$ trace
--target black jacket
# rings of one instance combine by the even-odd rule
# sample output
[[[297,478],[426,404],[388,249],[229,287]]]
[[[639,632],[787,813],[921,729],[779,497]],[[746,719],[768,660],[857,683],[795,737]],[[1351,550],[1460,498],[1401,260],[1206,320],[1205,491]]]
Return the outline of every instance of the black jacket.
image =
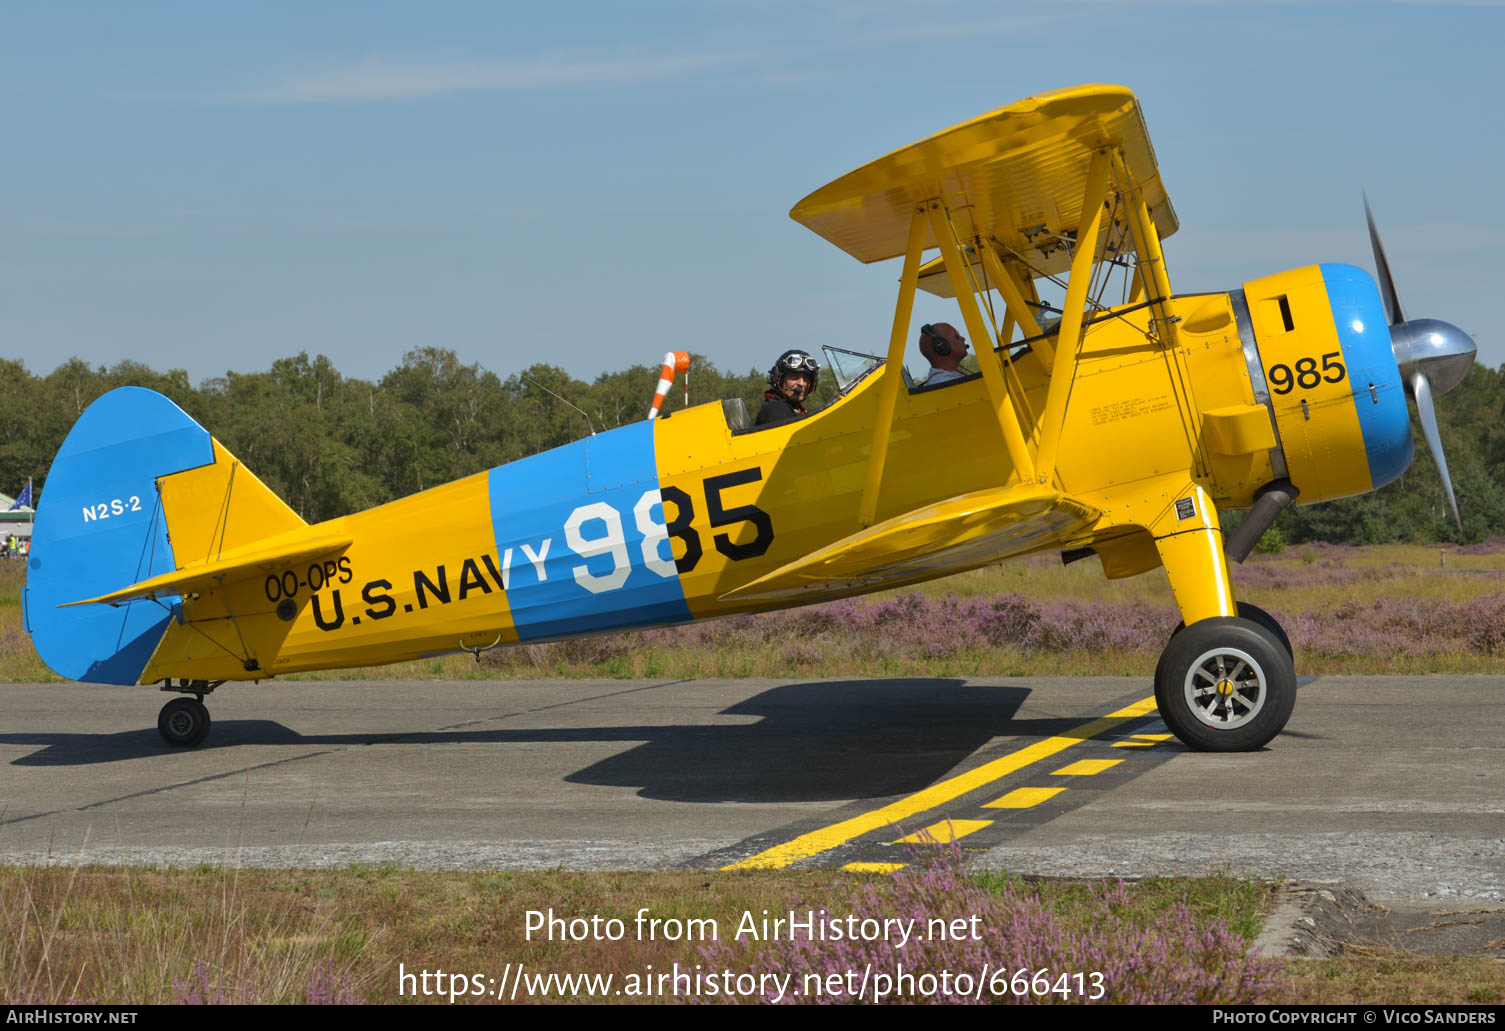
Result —
[[[753,424],[758,427],[776,425],[795,420],[809,414],[805,408],[776,391],[770,390],[765,392],[763,403]]]

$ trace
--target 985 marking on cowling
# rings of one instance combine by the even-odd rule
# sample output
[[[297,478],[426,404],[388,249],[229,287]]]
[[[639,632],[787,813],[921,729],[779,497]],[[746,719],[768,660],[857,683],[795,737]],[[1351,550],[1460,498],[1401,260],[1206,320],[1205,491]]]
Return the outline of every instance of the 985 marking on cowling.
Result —
[[[1287,394],[1298,387],[1302,390],[1313,390],[1324,382],[1333,383],[1343,382],[1347,369],[1341,361],[1341,351],[1323,353],[1320,373],[1316,358],[1302,357],[1294,363],[1295,368],[1284,364],[1274,364],[1269,368],[1267,375],[1275,394]]]

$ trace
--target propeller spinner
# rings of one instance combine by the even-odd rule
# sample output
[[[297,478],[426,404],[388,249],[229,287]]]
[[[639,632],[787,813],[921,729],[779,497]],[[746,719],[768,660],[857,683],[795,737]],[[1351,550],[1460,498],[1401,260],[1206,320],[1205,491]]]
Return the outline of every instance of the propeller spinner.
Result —
[[[1445,491],[1461,532],[1462,524],[1439,434],[1432,395],[1445,393],[1461,382],[1474,360],[1477,348],[1470,335],[1449,323],[1430,319],[1405,320],[1392,277],[1366,196],[1364,200],[1369,233],[1379,278],[1379,284],[1390,322],[1392,348],[1403,382],[1414,401],[1428,445],[1439,471]]]

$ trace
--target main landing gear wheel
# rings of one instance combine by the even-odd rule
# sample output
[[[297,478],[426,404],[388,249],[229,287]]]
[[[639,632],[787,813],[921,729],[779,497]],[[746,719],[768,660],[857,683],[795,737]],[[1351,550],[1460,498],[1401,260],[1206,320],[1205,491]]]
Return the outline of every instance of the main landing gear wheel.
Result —
[[[175,747],[194,747],[201,743],[211,730],[211,720],[207,708],[200,699],[193,698],[177,698],[166,703],[159,714],[158,729],[165,742]]]
[[[1275,737],[1285,725],[1293,711],[1297,687],[1293,659],[1279,636],[1253,619],[1223,617],[1199,621],[1173,635],[1162,656],[1155,675],[1156,700],[1162,718],[1177,737],[1194,750],[1224,752],[1257,750]]]
[[[1266,628],[1274,635],[1289,656],[1294,660],[1294,650],[1290,640],[1283,628],[1269,612],[1251,603],[1241,601],[1237,603],[1238,616]],[[1172,640],[1185,629],[1185,623],[1178,623],[1171,635]],[[1166,649],[1157,665],[1156,676],[1157,684],[1161,673],[1160,667],[1165,663]]]
[[[1294,660],[1294,652],[1292,644],[1288,636],[1284,630],[1271,614],[1259,607],[1246,602],[1238,602],[1237,607],[1239,617],[1253,622],[1270,631],[1281,645],[1288,656]]]

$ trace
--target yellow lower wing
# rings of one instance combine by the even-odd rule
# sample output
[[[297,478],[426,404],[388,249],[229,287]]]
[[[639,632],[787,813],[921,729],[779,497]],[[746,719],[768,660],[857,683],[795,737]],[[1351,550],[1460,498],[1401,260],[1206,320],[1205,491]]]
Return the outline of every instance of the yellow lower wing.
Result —
[[[1099,517],[1100,511],[1048,487],[1029,485],[970,493],[907,512],[849,536],[721,596],[725,600],[797,598],[806,592],[858,587],[893,586],[984,566],[1067,538]]]

